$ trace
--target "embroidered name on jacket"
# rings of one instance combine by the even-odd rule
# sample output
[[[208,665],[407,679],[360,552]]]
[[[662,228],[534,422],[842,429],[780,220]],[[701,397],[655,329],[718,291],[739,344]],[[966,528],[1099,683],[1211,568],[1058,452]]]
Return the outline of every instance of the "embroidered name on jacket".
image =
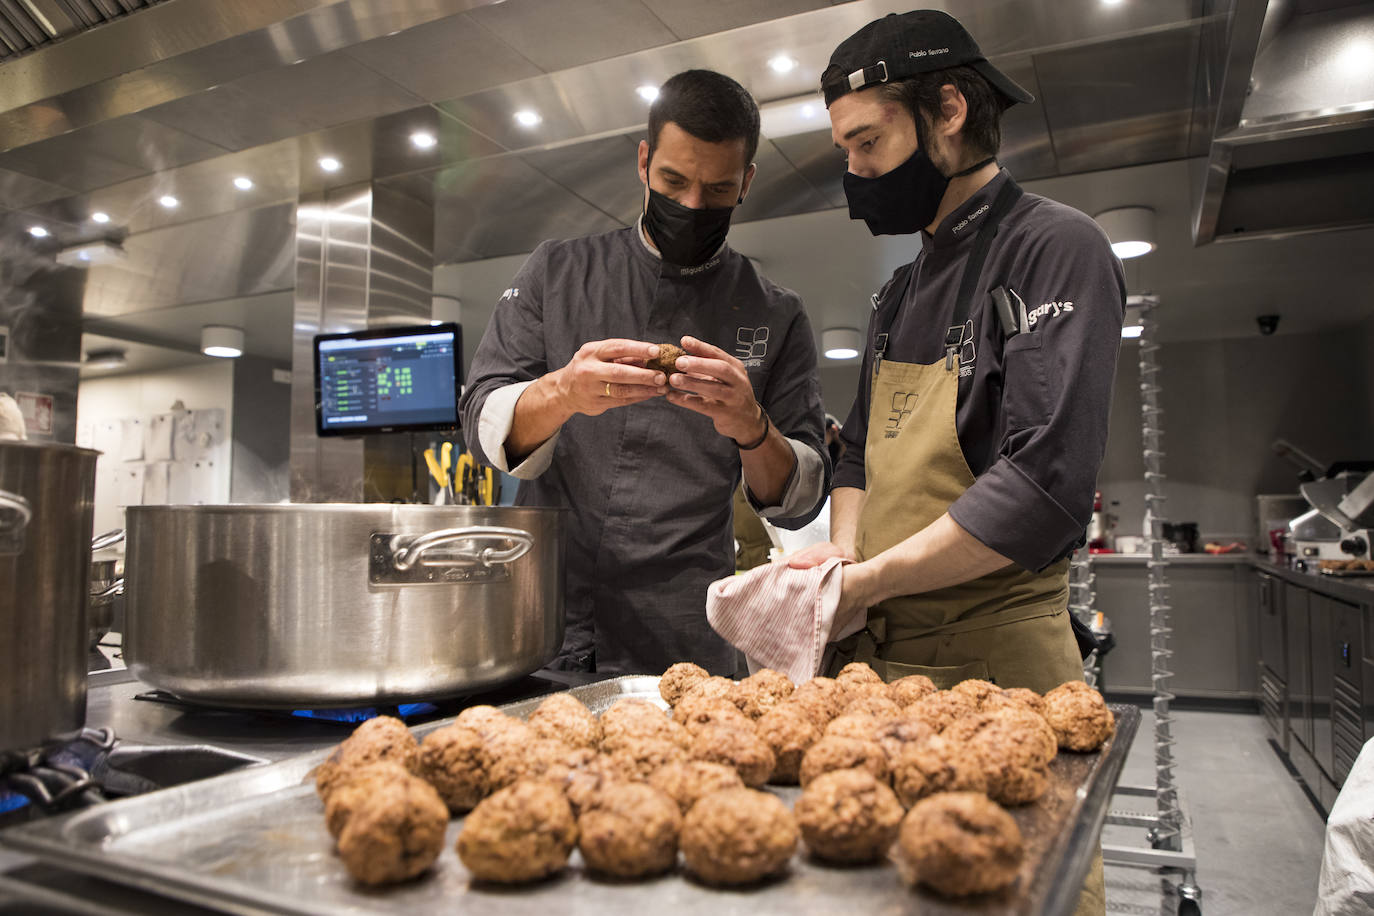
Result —
[[[1041,319],[1049,317],[1056,317],[1063,313],[1070,313],[1074,311],[1074,303],[1070,301],[1052,301],[1043,304],[1034,309],[1027,312],[1027,322],[1028,328],[1033,328]]]

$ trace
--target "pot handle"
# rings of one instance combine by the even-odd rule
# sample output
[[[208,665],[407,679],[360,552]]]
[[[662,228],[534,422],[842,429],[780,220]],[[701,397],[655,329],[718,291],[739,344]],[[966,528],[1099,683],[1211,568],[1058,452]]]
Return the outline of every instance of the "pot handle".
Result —
[[[125,541],[125,529],[114,529],[95,537],[92,542],[91,549],[93,553]]]
[[[0,490],[0,511],[6,510],[17,517],[17,523],[7,523],[0,522],[0,533],[19,532],[26,527],[32,516],[32,510],[28,501],[23,497],[5,490]]]
[[[472,554],[464,554],[460,560],[435,562],[425,565],[464,565],[479,564],[485,567],[513,562],[526,554],[533,546],[533,537],[529,532],[514,528],[473,526],[475,527],[443,529],[431,532],[406,540],[405,536],[397,535],[391,541],[392,562],[395,568],[402,571],[411,569],[426,551],[454,542],[494,540],[504,543],[513,541],[515,545],[501,549],[487,546]]]

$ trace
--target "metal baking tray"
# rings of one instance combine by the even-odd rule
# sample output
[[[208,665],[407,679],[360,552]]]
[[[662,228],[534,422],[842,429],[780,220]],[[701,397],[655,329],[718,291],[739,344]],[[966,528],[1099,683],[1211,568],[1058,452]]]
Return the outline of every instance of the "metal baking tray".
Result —
[[[1062,753],[1052,764],[1049,792],[1034,805],[1011,810],[1025,837],[1027,856],[1017,883],[1001,894],[954,902],[903,885],[890,864],[838,868],[816,863],[799,850],[787,875],[752,888],[722,890],[699,884],[680,871],[636,883],[598,879],[588,873],[576,851],[563,873],[539,885],[503,889],[472,882],[453,849],[463,819],[451,821],[443,853],[428,873],[409,883],[373,890],[352,882],[334,851],[309,774],[330,752],[326,750],[0,831],[0,841],[56,865],[157,894],[236,914],[445,913],[468,910],[499,914],[636,914],[650,911],[710,914],[790,909],[808,912],[919,912],[925,914],[1070,914],[1097,845],[1110,796],[1139,723],[1139,709],[1113,703],[1117,734],[1103,750],[1092,754]],[[569,690],[598,714],[621,697],[640,697],[659,703],[658,678],[632,675]],[[542,697],[504,706],[511,715],[527,716]],[[785,802],[794,802],[799,789],[772,787]],[[419,737],[452,721],[442,720],[413,729]]]

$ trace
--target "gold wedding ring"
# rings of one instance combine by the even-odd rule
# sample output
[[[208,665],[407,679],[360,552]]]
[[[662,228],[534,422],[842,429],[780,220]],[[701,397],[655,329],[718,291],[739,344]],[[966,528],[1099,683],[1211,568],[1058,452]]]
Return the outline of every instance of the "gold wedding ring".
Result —
[[[611,389],[609,380],[605,384],[605,397],[612,397]]]

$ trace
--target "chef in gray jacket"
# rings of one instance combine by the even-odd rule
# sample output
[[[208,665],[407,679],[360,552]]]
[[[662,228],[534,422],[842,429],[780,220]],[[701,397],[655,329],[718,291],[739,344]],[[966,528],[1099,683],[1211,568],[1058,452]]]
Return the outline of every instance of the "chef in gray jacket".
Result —
[[[638,172],[645,189],[643,214],[633,227],[579,239],[544,242],[533,252],[502,297],[477,350],[460,405],[469,444],[489,463],[521,479],[516,504],[568,507],[566,591],[567,632],[558,664],[567,669],[617,673],[657,673],[678,661],[694,661],[716,674],[734,673],[736,652],[706,624],[705,597],[708,583],[733,573],[732,494],[742,473],[752,506],[773,524],[797,528],[816,516],[829,480],[814,338],[799,296],[770,282],[725,241],[732,209],[745,198],[754,175],[759,125],[758,107],[739,83],[712,71],[690,70],[668,79],[650,110],[648,139],[638,145]],[[687,350],[667,373],[644,366],[669,341]]]

